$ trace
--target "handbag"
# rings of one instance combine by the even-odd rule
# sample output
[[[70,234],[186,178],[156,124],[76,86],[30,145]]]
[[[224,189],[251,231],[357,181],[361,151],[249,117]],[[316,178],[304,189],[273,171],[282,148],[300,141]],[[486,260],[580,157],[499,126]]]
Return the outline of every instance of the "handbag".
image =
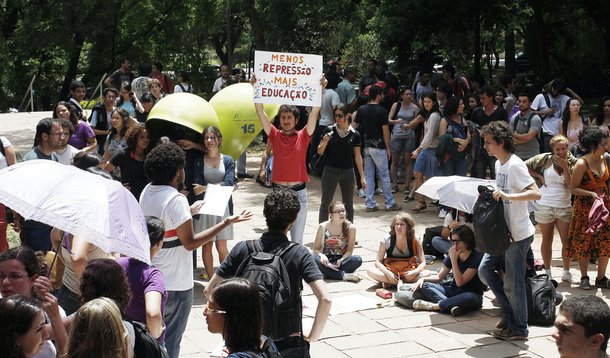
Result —
[[[479,196],[475,204],[473,211],[473,225],[475,236],[476,248],[481,252],[498,256],[503,255],[510,245],[513,239],[505,219],[502,199],[497,201],[493,197],[494,188],[490,186],[478,185]]]
[[[316,153],[317,154],[314,154],[310,162],[310,173],[315,176],[317,177],[321,177],[323,172],[325,163],[326,161],[326,157],[324,154],[320,155]]]
[[[416,269],[418,265],[416,257],[409,258],[385,258],[383,261],[383,265],[391,272],[399,277],[404,278],[406,273],[411,270]]]

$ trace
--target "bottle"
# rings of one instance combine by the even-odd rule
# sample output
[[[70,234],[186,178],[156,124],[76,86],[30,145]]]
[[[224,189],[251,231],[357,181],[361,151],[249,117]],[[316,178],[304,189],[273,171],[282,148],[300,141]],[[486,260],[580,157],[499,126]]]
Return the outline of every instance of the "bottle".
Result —
[[[602,289],[600,288],[598,288],[596,294],[597,297],[603,298],[604,296],[602,292]]]

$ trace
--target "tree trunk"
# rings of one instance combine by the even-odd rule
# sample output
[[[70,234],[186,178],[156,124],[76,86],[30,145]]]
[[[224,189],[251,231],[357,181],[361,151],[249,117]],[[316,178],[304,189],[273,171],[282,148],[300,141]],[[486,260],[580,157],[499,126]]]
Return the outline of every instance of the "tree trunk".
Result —
[[[546,27],[544,21],[544,17],[542,5],[540,0],[536,0],[531,2],[534,13],[534,23],[537,39],[537,54],[539,59],[540,69],[540,73],[542,77],[545,81],[548,80],[550,72],[550,61],[548,49],[546,31]]]
[[[77,74],[78,64],[83,45],[85,40],[85,36],[80,33],[76,33],[73,35],[73,39],[72,43],[74,44],[71,50],[69,57],[69,62],[67,70],[64,79],[61,90],[58,100],[66,100],[68,96],[71,82],[74,80]]]
[[[245,0],[244,4],[246,11],[251,27],[254,38],[254,42],[257,50],[266,50],[266,43],[264,31],[259,17],[255,7],[255,0]]]
[[[474,24],[474,72],[475,76],[481,76],[481,49],[480,30],[481,32],[480,25],[480,0],[475,0],[475,7],[474,11],[475,15]]]
[[[516,76],[515,46],[515,35],[513,30],[506,30],[505,37],[505,69],[504,74],[507,75]]]

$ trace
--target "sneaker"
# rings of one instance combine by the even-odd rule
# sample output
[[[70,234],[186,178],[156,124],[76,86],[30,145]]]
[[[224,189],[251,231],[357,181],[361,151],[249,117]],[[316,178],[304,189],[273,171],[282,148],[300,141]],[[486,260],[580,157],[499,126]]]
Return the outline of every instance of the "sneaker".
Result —
[[[598,288],[610,288],[610,280],[606,277],[604,276],[603,278],[595,281],[595,286]]]
[[[365,191],[364,193],[364,189],[358,189],[357,194],[359,198],[365,198],[366,196]]]
[[[345,273],[343,277],[343,279],[344,281],[357,283],[361,281],[361,279],[357,274],[351,273]]]
[[[250,179],[254,177],[252,174],[244,173],[238,173],[237,176],[238,179]]]
[[[411,193],[411,190],[408,188],[407,187],[404,191],[404,194],[408,194],[407,195]]]
[[[582,289],[586,290],[590,290],[591,288],[590,282],[588,276],[583,276],[580,281],[580,283],[579,287]]]
[[[453,317],[457,317],[457,316],[461,315],[462,311],[462,309],[458,306],[453,306],[451,310],[451,314]]]
[[[564,270],[562,276],[562,281],[565,282],[571,283],[572,281],[572,275],[570,271],[568,270]]]
[[[407,195],[403,200],[403,202],[408,203],[412,202],[416,199],[414,197]]]
[[[380,209],[376,206],[372,207],[366,207],[366,212],[374,212],[379,210]]]
[[[391,192],[393,193],[397,193],[399,190],[397,186],[395,186],[391,188]]]
[[[491,304],[495,307],[500,307],[499,300],[497,298],[493,298],[495,299],[491,300]]]
[[[545,274],[550,278],[548,279],[552,280],[552,274],[550,269],[545,269]]]
[[[507,327],[507,323],[505,321],[501,320],[496,323],[495,328],[499,329],[503,329]]]
[[[447,215],[447,211],[444,209],[440,209],[439,212],[438,218],[439,216],[439,218],[443,218],[444,219]]]
[[[502,328],[504,329],[498,329],[491,332],[492,335],[497,338],[514,341],[515,340],[527,340],[528,338],[527,336],[521,335],[514,332],[507,328]]]
[[[440,204],[438,200],[433,200],[431,203],[432,206],[439,206]]]
[[[386,206],[385,211],[398,211],[402,209],[403,208],[399,205],[395,203],[395,204],[389,207],[387,207]]]
[[[375,191],[375,195],[383,195],[383,191],[379,188],[378,187]]]
[[[413,303],[413,309],[417,310],[430,311],[432,310],[432,306],[435,305],[431,302],[426,301],[422,300],[415,300]]]

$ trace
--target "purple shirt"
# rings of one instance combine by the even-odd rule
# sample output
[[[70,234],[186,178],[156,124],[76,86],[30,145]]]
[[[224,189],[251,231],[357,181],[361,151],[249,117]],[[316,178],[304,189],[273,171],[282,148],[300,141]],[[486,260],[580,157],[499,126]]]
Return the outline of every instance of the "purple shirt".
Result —
[[[129,319],[146,324],[145,293],[153,291],[162,293],[161,310],[162,317],[165,312],[165,306],[168,296],[165,288],[163,275],[160,270],[155,267],[131,258],[123,257],[116,260],[123,269],[127,277],[131,290],[131,300],[126,310],[125,314]],[[158,342],[163,342],[165,337],[165,332],[158,338]]]
[[[88,139],[93,137],[95,139],[95,135],[92,129],[88,123],[83,121],[79,121],[79,123],[74,132],[72,136],[68,141],[68,145],[69,144],[76,148],[80,150],[84,148],[88,145]]]

